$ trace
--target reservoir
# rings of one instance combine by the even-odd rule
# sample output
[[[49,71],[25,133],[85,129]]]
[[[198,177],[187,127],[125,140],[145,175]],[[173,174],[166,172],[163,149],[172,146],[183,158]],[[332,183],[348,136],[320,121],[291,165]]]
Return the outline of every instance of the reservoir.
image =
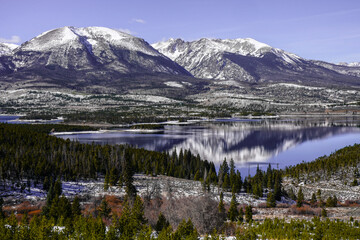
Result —
[[[249,173],[253,174],[257,166],[266,170],[269,163],[275,168],[284,168],[290,165],[294,165],[303,161],[311,161],[321,156],[330,154],[339,149],[356,143],[360,144],[360,119],[356,117],[340,117],[336,118],[313,118],[291,119],[218,119],[214,121],[181,125],[171,124],[165,125],[164,130],[159,133],[140,133],[128,132],[120,129],[114,132],[102,133],[76,133],[58,136],[62,138],[73,140],[83,143],[112,144],[127,144],[150,150],[172,152],[176,150],[178,152],[182,149],[190,149],[193,154],[199,154],[201,158],[214,162],[217,168],[224,159],[234,159],[237,168],[243,175]]]

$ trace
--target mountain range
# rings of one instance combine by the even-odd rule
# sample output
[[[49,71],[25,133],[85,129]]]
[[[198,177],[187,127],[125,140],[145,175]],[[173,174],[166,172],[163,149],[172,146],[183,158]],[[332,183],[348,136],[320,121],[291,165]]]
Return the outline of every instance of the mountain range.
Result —
[[[131,89],[153,89],[159,92],[164,89],[181,87],[187,91],[198,92],[205,91],[214,84],[238,87],[242,85],[259,85],[279,83],[297,84],[311,86],[340,87],[360,87],[360,64],[356,63],[348,64],[336,64],[306,59],[249,38],[241,39],[213,39],[203,38],[199,40],[188,42],[181,39],[171,39],[151,45],[142,39],[117,30],[101,27],[87,27],[83,28],[63,27],[45,32],[20,45],[0,44],[0,89],[33,88],[60,88],[92,92],[103,91],[122,92]]]

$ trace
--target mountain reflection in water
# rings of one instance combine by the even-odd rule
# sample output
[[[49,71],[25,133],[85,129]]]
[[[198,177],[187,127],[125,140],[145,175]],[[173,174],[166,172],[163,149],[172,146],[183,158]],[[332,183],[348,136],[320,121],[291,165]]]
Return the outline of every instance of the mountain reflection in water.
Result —
[[[335,121],[310,121],[298,120],[294,121],[264,120],[259,121],[250,120],[233,122],[229,121],[196,124],[180,126],[176,125],[171,125],[165,126],[164,134],[138,134],[122,132],[115,133],[62,135],[61,138],[68,138],[82,142],[92,142],[104,144],[128,144],[151,150],[171,152],[175,150],[186,149],[190,149],[193,154],[199,154],[202,158],[214,162],[217,167],[225,158],[229,160],[234,159],[236,166],[244,172],[250,162],[254,165],[272,162],[279,162],[281,167],[300,162],[313,160],[317,157],[330,153],[345,146],[360,142],[360,128],[356,127],[358,120],[351,119],[344,122]]]

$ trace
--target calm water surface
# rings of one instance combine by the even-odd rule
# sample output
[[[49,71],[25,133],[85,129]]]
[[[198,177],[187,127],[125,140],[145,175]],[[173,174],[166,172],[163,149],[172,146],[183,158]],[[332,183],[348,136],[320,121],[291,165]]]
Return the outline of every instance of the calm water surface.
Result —
[[[274,168],[282,168],[305,161],[311,161],[318,157],[329,154],[345,146],[360,142],[360,118],[349,118],[325,119],[272,120],[244,120],[234,119],[180,126],[176,125],[166,125],[163,133],[153,134],[144,134],[124,132],[62,135],[60,137],[78,141],[83,143],[116,144],[128,144],[151,150],[171,152],[175,150],[190,149],[192,153],[199,154],[202,158],[214,162],[217,167],[225,159],[234,159],[237,167],[243,174],[253,171],[258,166],[266,168],[270,162]]]

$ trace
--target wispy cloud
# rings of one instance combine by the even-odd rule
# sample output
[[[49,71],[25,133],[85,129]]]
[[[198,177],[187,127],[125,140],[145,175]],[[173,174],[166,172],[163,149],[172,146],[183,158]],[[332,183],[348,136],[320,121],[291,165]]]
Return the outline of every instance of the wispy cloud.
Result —
[[[21,41],[20,37],[15,35],[13,36],[9,39],[5,38],[1,38],[0,36],[0,42],[11,43],[20,43]]]
[[[131,20],[133,21],[131,22],[141,23],[139,24],[144,24],[147,22],[144,20],[139,18],[135,18]]]
[[[131,35],[136,35],[136,32],[134,32],[128,29],[124,28],[118,28],[119,31],[127,33]]]

